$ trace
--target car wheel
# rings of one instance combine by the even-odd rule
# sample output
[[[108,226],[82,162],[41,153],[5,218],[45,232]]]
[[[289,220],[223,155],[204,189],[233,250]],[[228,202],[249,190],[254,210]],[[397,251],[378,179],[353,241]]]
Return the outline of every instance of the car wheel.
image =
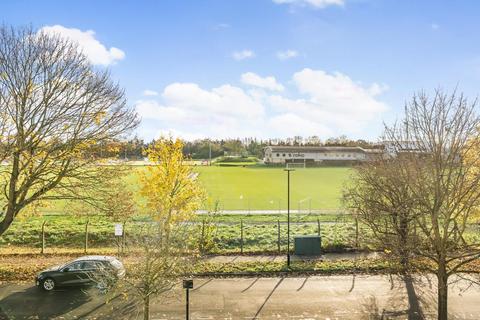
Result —
[[[41,282],[41,286],[43,290],[48,291],[52,291],[55,287],[55,282],[54,280],[50,278],[46,278]]]

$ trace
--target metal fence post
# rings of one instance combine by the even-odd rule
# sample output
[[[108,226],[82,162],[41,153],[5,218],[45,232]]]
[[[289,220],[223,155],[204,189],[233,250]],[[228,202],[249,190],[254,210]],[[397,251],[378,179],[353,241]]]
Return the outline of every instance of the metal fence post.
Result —
[[[355,217],[355,247],[358,248],[359,246],[359,224],[358,219],[359,218]]]
[[[202,255],[204,253],[205,249],[205,217],[202,221],[201,239],[200,250]]]
[[[243,225],[243,220],[241,220],[241,244],[240,242],[241,246],[241,254],[243,254],[243,248],[244,240]]]
[[[45,248],[45,228],[46,220],[44,220],[42,224],[41,235],[41,254],[44,254]]]
[[[321,230],[320,223],[320,219],[317,218],[317,230],[318,236],[321,236]]]
[[[123,255],[126,243],[126,238],[125,229],[126,221],[124,221],[122,225],[122,241],[121,239],[122,243],[122,246],[121,251],[122,255]]]
[[[88,233],[89,219],[87,219],[87,221],[85,225],[85,232],[84,253],[87,253],[88,247]]]
[[[277,247],[279,254],[281,251],[281,246],[280,242],[281,238],[280,225],[280,220],[277,220]]]

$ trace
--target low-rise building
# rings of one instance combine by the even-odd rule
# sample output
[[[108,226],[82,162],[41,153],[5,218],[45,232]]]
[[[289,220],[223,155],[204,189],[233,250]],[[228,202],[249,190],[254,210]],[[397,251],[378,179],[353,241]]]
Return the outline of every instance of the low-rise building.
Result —
[[[328,146],[320,146],[316,147],[306,146],[269,146],[265,148],[265,153],[264,162],[267,164],[305,163],[306,164],[319,164],[323,162],[343,162],[348,163],[352,162],[367,161],[383,153],[383,150],[377,149],[368,149],[360,147]]]

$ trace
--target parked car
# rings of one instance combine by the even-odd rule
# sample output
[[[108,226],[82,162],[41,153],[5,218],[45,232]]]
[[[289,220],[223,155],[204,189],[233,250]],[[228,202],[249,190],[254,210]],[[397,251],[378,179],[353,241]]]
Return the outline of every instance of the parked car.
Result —
[[[108,281],[115,281],[125,276],[125,269],[122,263],[114,257],[110,256],[84,256],[62,265],[55,266],[40,272],[36,278],[36,285],[46,291],[50,291],[58,287],[73,286],[97,285],[104,284]]]

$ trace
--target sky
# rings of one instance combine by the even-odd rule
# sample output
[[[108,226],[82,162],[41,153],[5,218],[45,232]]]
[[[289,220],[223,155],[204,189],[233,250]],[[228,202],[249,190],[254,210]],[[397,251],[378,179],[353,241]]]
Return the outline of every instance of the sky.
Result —
[[[480,66],[480,43],[477,38],[480,28],[480,1],[408,0],[226,0],[100,1],[88,0],[52,1],[3,0],[0,20],[4,25],[31,26],[45,32],[58,33],[78,43],[96,68],[109,68],[113,77],[125,90],[129,105],[137,110],[143,121],[134,133],[147,141],[162,135],[178,136],[185,139],[254,137],[261,138],[282,138],[296,136],[319,136],[322,140],[342,135],[355,139],[377,140],[385,123],[390,124],[401,116],[404,106],[415,92],[423,90],[430,94],[437,88],[452,90],[457,88],[473,100],[479,94]]]

